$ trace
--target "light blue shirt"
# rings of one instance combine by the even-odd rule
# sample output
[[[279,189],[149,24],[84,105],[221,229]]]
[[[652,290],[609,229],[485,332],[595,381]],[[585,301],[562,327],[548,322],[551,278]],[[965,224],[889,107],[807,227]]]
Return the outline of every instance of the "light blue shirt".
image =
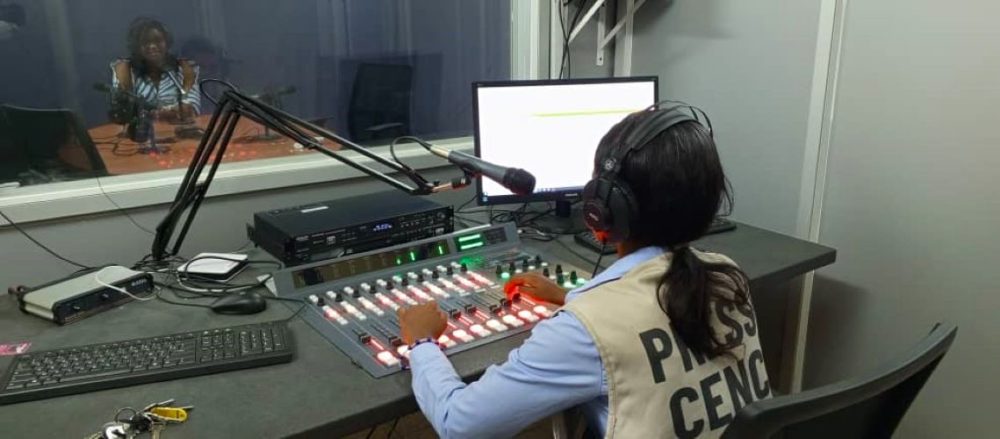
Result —
[[[608,412],[607,381],[601,359],[592,337],[578,319],[569,312],[559,312],[551,318],[536,325],[522,346],[512,351],[505,363],[489,367],[479,380],[470,384],[464,384],[443,352],[433,344],[420,344],[411,353],[412,385],[419,407],[442,438],[457,438],[510,437],[536,421],[574,406],[580,406],[592,428],[603,436],[607,426]],[[660,247],[645,247],[619,260],[586,284],[567,293],[567,302],[596,286],[620,278],[634,267],[664,253]]]

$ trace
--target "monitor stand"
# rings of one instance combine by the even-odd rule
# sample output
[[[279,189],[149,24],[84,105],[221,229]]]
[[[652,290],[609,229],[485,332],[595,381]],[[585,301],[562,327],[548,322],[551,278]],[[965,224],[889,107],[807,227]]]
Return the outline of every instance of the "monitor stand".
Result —
[[[583,220],[582,209],[573,209],[570,201],[560,200],[556,202],[555,211],[553,215],[546,215],[534,221],[535,225],[548,232],[558,234],[573,234],[588,230]]]

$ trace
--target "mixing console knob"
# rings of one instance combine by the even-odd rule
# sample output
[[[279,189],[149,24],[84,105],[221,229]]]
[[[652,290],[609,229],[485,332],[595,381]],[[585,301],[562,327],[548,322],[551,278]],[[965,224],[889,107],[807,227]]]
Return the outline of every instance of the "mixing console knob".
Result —
[[[542,259],[540,255],[536,255],[534,259],[535,265],[541,265],[542,261]]]
[[[447,273],[448,275],[452,275],[454,274],[454,270],[453,267],[449,266],[447,268]]]
[[[439,273],[436,271],[434,271],[431,276],[434,279],[438,279],[439,277]]]
[[[430,276],[432,275],[432,271],[426,268],[422,270],[423,275],[426,276]]]
[[[563,269],[561,265],[562,264],[557,264],[555,269],[555,273],[558,275],[563,273]]]
[[[381,279],[378,279],[374,282],[376,282],[376,285],[382,288],[387,288],[388,284],[385,280]]]
[[[563,286],[564,282],[565,284],[565,280],[564,276],[561,272],[557,271],[556,282],[558,285]]]
[[[391,279],[393,282],[398,283],[402,282],[402,277],[398,275],[393,275]]]
[[[526,258],[522,260],[522,264],[521,265],[522,270],[528,270],[529,265],[529,261],[528,258]]]
[[[370,293],[372,289],[371,285],[367,283],[361,283],[360,286],[361,290],[366,293]]]
[[[516,266],[514,262],[512,262],[514,261],[510,262],[508,268],[508,272],[510,272],[512,273],[516,271]]]
[[[447,268],[442,265],[438,265],[435,267],[437,271],[443,273],[447,272]]]
[[[468,265],[465,263],[461,263],[460,267],[460,271],[463,273],[467,272],[468,270]]]
[[[315,305],[320,306],[322,306],[321,302],[321,298],[314,294],[308,296],[309,301]]]
[[[495,272],[497,277],[500,278],[503,276],[504,272],[501,266],[499,264],[496,268]]]
[[[576,284],[578,280],[578,276],[576,271],[572,271],[571,270],[569,279],[571,283],[575,285]]]
[[[411,271],[407,273],[407,278],[411,280],[416,280],[418,276],[417,273]]]
[[[404,287],[409,285],[409,279],[404,278],[400,283]]]
[[[550,272],[548,267],[544,267],[546,268],[543,268],[543,276],[548,277],[550,276]]]
[[[343,291],[344,295],[354,297],[355,289],[349,286],[345,286],[347,287],[344,287],[342,291]]]
[[[423,282],[425,280],[425,276],[422,274],[418,274],[417,279],[418,282]]]

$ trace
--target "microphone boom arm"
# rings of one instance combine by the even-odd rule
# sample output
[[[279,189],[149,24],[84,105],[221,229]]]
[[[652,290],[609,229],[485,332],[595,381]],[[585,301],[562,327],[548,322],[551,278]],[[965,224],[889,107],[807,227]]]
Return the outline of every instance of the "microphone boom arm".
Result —
[[[168,257],[178,254],[185,237],[216,173],[231,139],[237,123],[241,117],[246,117],[299,143],[309,150],[315,151],[339,161],[365,174],[412,195],[429,195],[443,188],[425,179],[416,170],[375,154],[363,147],[324,128],[297,117],[274,106],[243,93],[231,86],[219,100],[167,214],[157,226],[150,255],[154,261],[162,262]],[[338,151],[325,146],[313,137],[319,137],[336,143],[342,148],[355,152],[395,172],[405,175],[411,182],[407,183],[370,166],[347,157]],[[180,231],[168,253],[169,241],[186,210],[187,214]],[[210,169],[202,181],[202,175],[207,165]]]

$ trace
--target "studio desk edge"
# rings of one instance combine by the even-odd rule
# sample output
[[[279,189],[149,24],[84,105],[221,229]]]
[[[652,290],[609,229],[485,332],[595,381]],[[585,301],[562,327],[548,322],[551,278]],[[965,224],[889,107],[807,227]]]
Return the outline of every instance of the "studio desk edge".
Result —
[[[39,434],[63,437],[82,437],[97,430],[119,407],[138,406],[175,397],[178,404],[194,404],[195,408],[186,424],[169,427],[166,434],[181,437],[335,437],[362,430],[417,410],[407,371],[375,380],[298,318],[289,324],[297,347],[296,358],[290,363],[8,405],[0,407],[0,423],[5,437],[26,437]],[[206,309],[171,306],[161,302],[131,303],[62,328],[18,311],[13,296],[0,300],[0,343],[32,341],[32,351],[265,321],[285,318],[292,312],[283,304],[272,303],[264,313],[250,316],[220,316]],[[767,286],[776,285],[834,262],[837,254],[834,249],[740,223],[735,231],[707,237],[694,244],[700,249],[727,254],[744,268],[751,280],[752,291],[765,291]],[[476,380],[490,365],[504,362],[509,352],[521,344],[528,334],[519,334],[449,357],[465,381]],[[526,242],[527,246],[585,267],[589,265],[557,244]],[[0,357],[0,368],[7,369],[11,357]],[[596,258],[596,254],[577,247],[580,253]],[[564,236],[563,243],[573,246],[572,239]]]

